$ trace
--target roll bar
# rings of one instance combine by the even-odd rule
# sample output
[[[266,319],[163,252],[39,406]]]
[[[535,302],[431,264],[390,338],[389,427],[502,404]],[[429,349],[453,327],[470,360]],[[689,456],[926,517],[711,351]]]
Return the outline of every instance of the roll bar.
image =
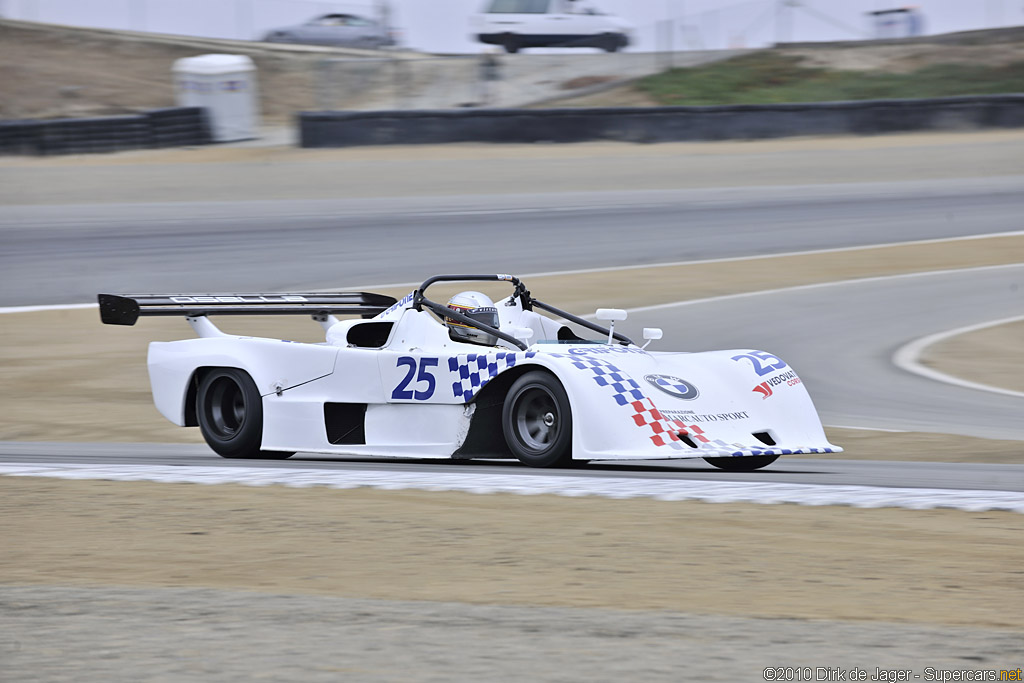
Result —
[[[514,345],[524,351],[527,347],[525,343],[495,328],[485,325],[436,302],[427,299],[424,293],[429,286],[438,282],[481,281],[485,282],[506,281],[511,283],[514,288],[513,296],[518,297],[523,310],[532,310],[536,307],[603,335],[610,335],[610,330],[590,321],[584,319],[533,298],[520,279],[512,275],[504,274],[464,274],[462,275],[438,275],[425,280],[415,292],[412,305],[418,311],[427,308],[442,318],[447,317],[489,333]],[[630,338],[616,332],[612,336],[623,345],[635,344]]]

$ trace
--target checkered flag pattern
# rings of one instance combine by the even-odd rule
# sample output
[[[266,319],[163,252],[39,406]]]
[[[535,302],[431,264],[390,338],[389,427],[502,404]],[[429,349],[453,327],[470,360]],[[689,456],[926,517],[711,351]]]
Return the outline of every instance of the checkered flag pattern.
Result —
[[[498,352],[487,354],[462,354],[449,358],[449,370],[453,373],[457,373],[458,378],[452,385],[453,396],[465,402],[469,402],[484,385],[503,371],[515,366],[520,359],[529,359],[536,355],[536,352],[517,353],[513,352]]]
[[[618,405],[626,407],[633,411],[632,418],[637,427],[650,429],[651,434],[649,438],[657,446],[667,446],[678,450],[689,449],[678,436],[678,432],[682,431],[696,442],[709,442],[699,427],[687,425],[680,421],[666,419],[642,391],[636,381],[624,374],[618,367],[607,361],[588,357],[569,357],[573,366],[578,369],[590,372],[598,386],[610,388],[612,396]]]

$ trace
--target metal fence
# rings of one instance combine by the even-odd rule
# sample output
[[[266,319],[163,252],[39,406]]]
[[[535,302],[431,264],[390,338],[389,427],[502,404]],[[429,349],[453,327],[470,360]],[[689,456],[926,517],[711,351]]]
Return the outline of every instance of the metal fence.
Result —
[[[477,106],[482,103],[482,95],[476,83],[476,60],[459,57],[428,59],[380,58],[332,58],[321,61],[317,66],[314,83],[316,106],[322,110],[425,109]]]
[[[667,56],[661,53],[567,54],[505,54],[494,50],[478,55],[418,58],[400,55],[365,58],[328,58],[318,63],[314,79],[315,106],[321,110],[402,110],[524,106],[589,91],[659,71],[667,66]],[[705,62],[713,56],[709,52],[677,53],[676,64]]]

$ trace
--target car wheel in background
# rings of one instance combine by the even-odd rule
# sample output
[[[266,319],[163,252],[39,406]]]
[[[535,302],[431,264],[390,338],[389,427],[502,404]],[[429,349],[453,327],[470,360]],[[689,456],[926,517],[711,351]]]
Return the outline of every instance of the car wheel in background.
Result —
[[[518,53],[521,48],[521,46],[519,38],[513,34],[505,34],[502,39],[501,43],[507,53],[511,54]]]
[[[752,471],[760,469],[773,463],[779,456],[777,455],[766,455],[762,456],[729,457],[709,458],[704,458],[705,461],[718,468],[729,471]]]

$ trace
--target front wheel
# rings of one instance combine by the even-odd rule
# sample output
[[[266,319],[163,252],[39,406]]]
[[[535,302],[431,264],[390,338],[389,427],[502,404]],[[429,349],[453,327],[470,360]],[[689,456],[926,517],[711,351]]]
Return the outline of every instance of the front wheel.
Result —
[[[293,453],[261,450],[263,425],[262,400],[254,381],[245,371],[234,368],[218,368],[205,373],[198,388],[196,408],[201,433],[211,449],[225,458],[282,459],[290,457]]]
[[[560,382],[551,374],[541,371],[532,371],[526,373],[514,382],[507,395],[503,406],[502,421],[504,436],[510,450],[523,464],[533,467],[550,467],[567,465],[571,460],[572,420],[568,398]]]
[[[621,45],[619,36],[614,34],[607,34],[601,38],[601,49],[608,53],[614,53],[619,51]]]
[[[519,39],[513,34],[506,34],[502,40],[502,44],[505,50],[508,54],[513,54],[518,53],[521,48]]]
[[[758,456],[721,457],[715,458],[703,458],[706,462],[720,469],[730,471],[754,471],[765,467],[773,463],[780,455],[763,455]]]

